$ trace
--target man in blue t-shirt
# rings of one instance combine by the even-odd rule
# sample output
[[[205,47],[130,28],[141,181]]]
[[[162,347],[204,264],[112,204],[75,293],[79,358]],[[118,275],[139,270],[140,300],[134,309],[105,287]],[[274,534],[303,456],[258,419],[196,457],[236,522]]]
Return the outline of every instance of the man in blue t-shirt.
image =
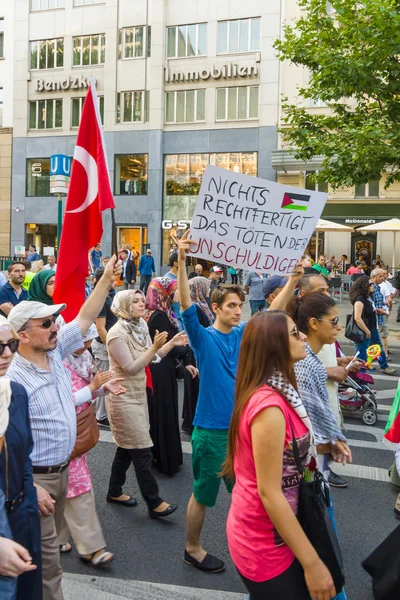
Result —
[[[102,259],[101,244],[99,243],[97,244],[96,244],[94,248],[89,254],[89,259],[91,270],[92,275],[94,275],[97,269],[101,267],[101,257]]]
[[[230,285],[214,288],[211,297],[211,307],[216,319],[212,326],[205,328],[200,325],[195,307],[191,301],[186,266],[186,255],[190,250],[190,246],[197,243],[188,238],[188,230],[180,240],[174,239],[178,246],[178,285],[182,322],[188,336],[190,345],[195,355],[200,378],[200,387],[192,437],[192,463],[194,479],[193,493],[189,501],[187,512],[187,542],[184,557],[186,563],[203,571],[215,573],[223,570],[225,566],[223,561],[205,551],[200,544],[200,537],[207,507],[213,507],[216,502],[221,481],[220,473],[227,455],[228,433],[234,402],[234,387],[241,340],[245,325],[241,320],[242,308],[245,297],[240,285]],[[300,266],[288,281],[278,297],[272,302],[271,309],[284,309],[304,271]],[[225,481],[228,492],[233,486],[232,482]]]

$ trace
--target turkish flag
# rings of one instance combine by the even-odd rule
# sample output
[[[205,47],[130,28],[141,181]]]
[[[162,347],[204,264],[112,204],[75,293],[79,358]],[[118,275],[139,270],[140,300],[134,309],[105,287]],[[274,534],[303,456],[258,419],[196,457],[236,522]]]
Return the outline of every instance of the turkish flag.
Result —
[[[62,313],[66,322],[73,320],[77,315],[85,300],[85,279],[88,274],[88,254],[90,249],[101,241],[103,232],[102,219],[102,211],[115,208],[110,182],[100,115],[94,81],[91,81],[83,107],[73,160],[71,176],[67,198],[61,239],[57,262],[57,267],[53,299],[54,303],[66,303],[68,308]]]

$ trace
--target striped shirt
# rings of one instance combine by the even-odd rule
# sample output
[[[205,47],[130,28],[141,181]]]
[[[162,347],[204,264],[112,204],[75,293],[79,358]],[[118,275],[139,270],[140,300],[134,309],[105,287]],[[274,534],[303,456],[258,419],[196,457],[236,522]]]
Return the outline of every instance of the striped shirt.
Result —
[[[59,465],[68,459],[74,447],[76,439],[76,417],[70,372],[62,363],[63,359],[72,352],[84,346],[82,335],[78,323],[74,321],[61,328],[58,333],[56,349],[47,353],[50,371],[36,367],[17,353],[7,373],[12,380],[22,384],[28,393],[29,403],[29,414],[34,444],[31,458],[33,466],[46,466]]]

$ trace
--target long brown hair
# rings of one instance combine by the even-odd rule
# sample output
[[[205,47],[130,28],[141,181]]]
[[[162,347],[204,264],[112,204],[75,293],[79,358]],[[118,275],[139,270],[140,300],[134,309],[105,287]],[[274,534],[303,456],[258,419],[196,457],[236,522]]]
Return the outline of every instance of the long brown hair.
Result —
[[[239,439],[239,431],[240,419],[247,404],[253,394],[266,383],[276,370],[281,372],[284,378],[296,388],[296,381],[291,360],[288,329],[288,316],[286,312],[279,310],[271,310],[267,312],[259,312],[250,319],[245,328],[241,343],[236,380],[235,397],[235,402],[228,435],[228,452],[222,474],[232,479],[234,478],[234,457]]]

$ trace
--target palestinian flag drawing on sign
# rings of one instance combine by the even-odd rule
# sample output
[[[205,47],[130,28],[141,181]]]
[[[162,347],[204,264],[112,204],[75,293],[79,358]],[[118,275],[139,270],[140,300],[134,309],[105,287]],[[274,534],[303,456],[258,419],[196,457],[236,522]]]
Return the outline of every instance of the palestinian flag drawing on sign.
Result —
[[[308,203],[310,199],[310,195],[301,194],[297,193],[289,192],[285,192],[283,198],[282,205],[281,203],[281,208],[286,208],[286,209],[302,211],[306,211],[308,207]]]

